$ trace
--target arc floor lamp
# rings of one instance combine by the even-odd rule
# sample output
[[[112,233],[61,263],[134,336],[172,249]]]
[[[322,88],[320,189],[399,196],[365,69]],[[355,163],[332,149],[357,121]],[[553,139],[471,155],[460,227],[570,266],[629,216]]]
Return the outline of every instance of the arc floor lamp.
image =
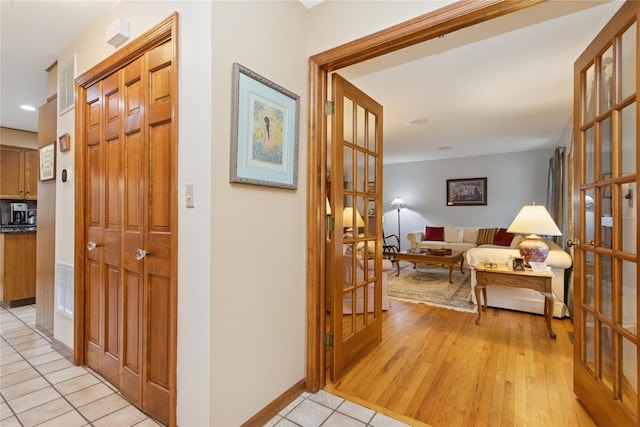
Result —
[[[392,200],[390,207],[397,210],[398,222],[398,240],[399,250],[401,250],[401,236],[400,231],[401,233],[400,224],[400,209],[405,208],[406,208],[406,204],[399,196]]]

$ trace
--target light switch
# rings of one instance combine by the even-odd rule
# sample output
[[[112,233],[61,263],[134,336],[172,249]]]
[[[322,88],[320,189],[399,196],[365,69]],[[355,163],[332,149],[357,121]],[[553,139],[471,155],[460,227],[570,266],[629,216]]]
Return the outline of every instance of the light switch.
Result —
[[[186,207],[189,208],[194,208],[194,193],[193,184],[187,184],[186,187]]]

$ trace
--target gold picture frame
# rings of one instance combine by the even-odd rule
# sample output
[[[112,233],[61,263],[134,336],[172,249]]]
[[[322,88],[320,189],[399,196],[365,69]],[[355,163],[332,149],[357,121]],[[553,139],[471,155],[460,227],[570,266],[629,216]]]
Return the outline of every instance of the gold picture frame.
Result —
[[[70,136],[67,132],[65,134],[59,137],[59,146],[60,152],[65,152],[70,150]]]

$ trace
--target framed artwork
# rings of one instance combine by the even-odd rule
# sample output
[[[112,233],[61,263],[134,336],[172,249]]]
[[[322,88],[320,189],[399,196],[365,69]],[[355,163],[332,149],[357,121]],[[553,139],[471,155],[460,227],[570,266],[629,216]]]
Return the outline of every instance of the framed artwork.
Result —
[[[241,65],[234,62],[233,69],[232,125],[231,148],[230,182],[236,182],[291,189],[297,189],[299,130],[299,96],[285,89]]]
[[[68,133],[65,133],[65,134],[59,137],[59,146],[60,152],[65,152],[70,150],[70,137]]]
[[[376,183],[374,182],[368,182],[367,187],[367,192],[370,193],[375,193],[376,191]]]
[[[56,169],[55,165],[56,155],[55,142],[47,145],[40,148],[39,151],[40,177],[40,181],[55,179],[55,175]]]
[[[487,205],[487,178],[472,178],[468,179],[447,179],[446,184],[447,206],[459,206],[482,205]]]

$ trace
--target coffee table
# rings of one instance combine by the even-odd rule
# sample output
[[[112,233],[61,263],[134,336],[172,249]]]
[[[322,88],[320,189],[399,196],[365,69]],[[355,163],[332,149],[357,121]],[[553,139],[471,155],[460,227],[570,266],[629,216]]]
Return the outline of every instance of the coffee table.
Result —
[[[452,251],[449,253],[444,254],[427,250],[426,252],[418,253],[407,251],[401,251],[396,254],[397,276],[400,276],[400,266],[399,261],[404,261],[411,262],[415,264],[419,263],[431,265],[441,265],[449,267],[449,282],[452,283],[452,272],[454,265],[458,262],[460,262],[460,270],[462,274],[464,274],[463,267],[462,269],[464,259],[462,251]]]

